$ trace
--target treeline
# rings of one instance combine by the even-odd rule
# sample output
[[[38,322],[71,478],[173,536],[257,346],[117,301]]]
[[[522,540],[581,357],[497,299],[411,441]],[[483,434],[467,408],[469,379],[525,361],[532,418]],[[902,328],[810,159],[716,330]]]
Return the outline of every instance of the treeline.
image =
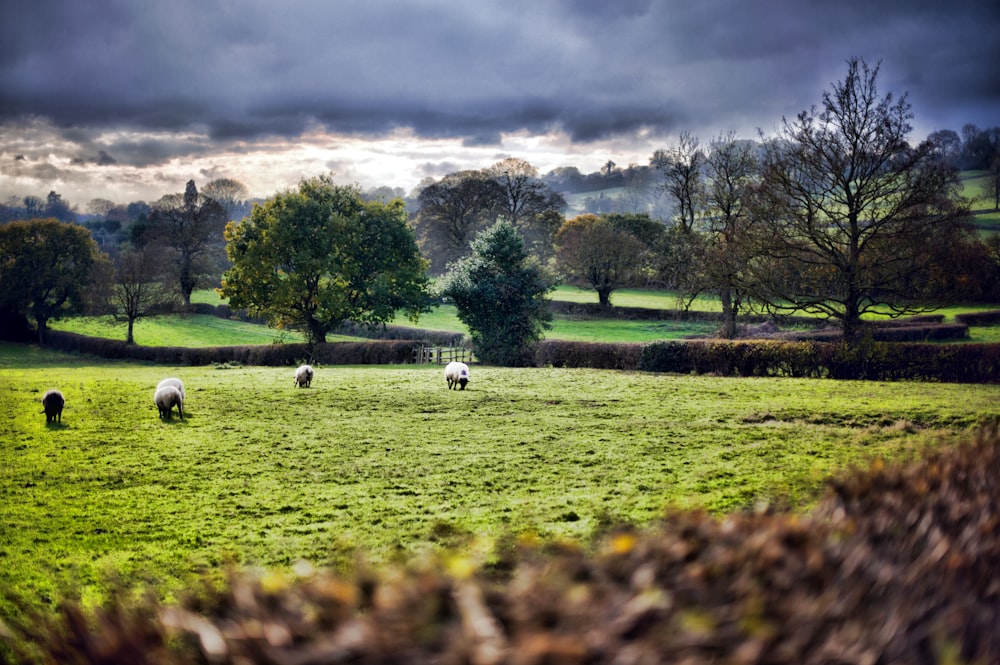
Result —
[[[130,342],[134,320],[154,314],[174,297],[187,306],[194,288],[218,287],[235,306],[271,323],[298,327],[317,343],[342,322],[384,323],[401,310],[415,318],[438,297],[454,302],[460,292],[486,289],[459,308],[459,318],[475,318],[468,309],[484,296],[494,303],[502,292],[512,318],[481,317],[508,330],[533,331],[521,342],[529,344],[552,316],[535,302],[559,282],[592,289],[606,309],[615,290],[636,285],[678,290],[688,303],[704,292],[718,296],[722,310],[719,336],[732,339],[739,333],[738,320],[749,312],[782,315],[804,313],[836,322],[844,339],[858,340],[866,316],[910,317],[951,302],[1000,302],[1000,235],[980,237],[962,194],[958,168],[981,168],[987,175],[986,193],[1000,205],[1000,128],[939,131],[917,144],[909,142],[911,110],[904,96],[878,95],[878,68],[856,59],[848,62],[848,74],[811,110],[783,122],[777,135],[754,143],[726,133],[705,143],[684,131],[675,145],[654,151],[648,166],[620,169],[610,160],[596,176],[586,178],[569,167],[540,176],[533,164],[514,158],[424,182],[408,205],[390,187],[371,191],[336,185],[327,176],[301,181],[298,190],[276,194],[236,221],[248,204],[245,187],[236,181],[211,181],[200,192],[192,179],[183,193],[167,195],[149,207],[90,202],[105,219],[86,222],[99,251],[77,249],[72,231],[45,226],[48,241],[77,252],[77,258],[44,279],[20,257],[43,227],[0,226],[10,261],[0,295],[0,317],[17,312],[34,321],[41,339],[48,319],[99,306],[127,322]],[[621,184],[623,197],[653,188],[669,207],[634,200],[630,211],[605,209],[565,219],[565,188]],[[69,208],[53,191],[46,202],[25,200],[24,214],[45,214],[52,223],[63,222]],[[448,294],[430,292],[431,278],[458,287],[457,268],[473,281]],[[477,253],[476,241],[489,237],[498,243]],[[471,328],[475,343],[484,344],[486,331]],[[498,357],[520,357],[517,348]],[[45,290],[58,281],[59,295]]]

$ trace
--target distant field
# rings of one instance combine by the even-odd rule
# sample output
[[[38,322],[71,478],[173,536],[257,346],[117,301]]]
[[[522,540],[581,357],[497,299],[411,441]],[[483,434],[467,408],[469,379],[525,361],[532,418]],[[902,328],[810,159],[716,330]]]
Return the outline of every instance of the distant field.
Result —
[[[616,188],[611,188],[597,191],[577,193],[570,193],[564,194],[568,209],[565,211],[566,217],[574,217],[584,213],[587,199],[594,198],[598,198],[602,196],[613,199],[620,198],[625,190],[624,186]]]
[[[137,344],[145,346],[176,346],[201,347],[264,344],[279,342],[303,342],[303,335],[296,331],[277,330],[260,325],[234,320],[229,320],[209,315],[171,315],[140,320],[135,324],[134,337]],[[96,337],[126,340],[126,324],[117,323],[108,317],[77,317],[51,322],[51,328]]]
[[[993,202],[986,194],[986,172],[970,171],[962,173],[963,195],[970,200],[972,209],[975,213],[974,222],[976,226],[982,234],[987,235],[1000,232],[1000,211],[994,210]]]
[[[639,307],[653,309],[668,309],[672,310],[683,309],[685,303],[677,292],[653,289],[621,289],[613,292],[610,299],[612,306],[627,307]],[[598,303],[597,291],[564,285],[557,288],[549,297],[553,300],[581,303]],[[721,312],[721,305],[717,297],[709,295],[699,295],[688,309],[694,311]]]
[[[0,586],[46,605],[64,591],[90,602],[105,593],[110,579],[153,585],[163,595],[202,573],[219,574],[227,563],[283,568],[302,558],[321,565],[348,566],[359,553],[373,562],[410,560],[424,550],[458,548],[488,558],[507,534],[583,539],[619,523],[648,524],[668,506],[702,507],[715,513],[749,509],[761,502],[805,510],[819,498],[825,478],[853,464],[911,455],[916,447],[967,431],[999,413],[1000,386],[781,379],[738,379],[590,370],[475,367],[468,390],[448,392],[439,366],[319,367],[311,389],[294,389],[290,368],[163,367],[92,360],[26,347],[0,343]],[[151,399],[156,381],[170,375],[181,377],[188,391],[186,420],[159,421]],[[59,387],[68,399],[61,425],[45,425],[38,401],[44,389]]]

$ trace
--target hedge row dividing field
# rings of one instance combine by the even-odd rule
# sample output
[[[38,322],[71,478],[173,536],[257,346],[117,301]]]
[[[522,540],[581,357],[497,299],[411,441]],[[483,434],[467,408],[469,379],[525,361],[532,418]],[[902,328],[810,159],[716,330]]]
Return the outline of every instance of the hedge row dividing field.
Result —
[[[830,473],[877,458],[906,459],[917,447],[969,431],[1000,416],[1000,385],[985,386],[758,378],[734,379],[581,369],[475,367],[467,391],[448,391],[440,367],[319,367],[311,389],[294,388],[291,367],[162,367],[95,360],[5,344],[0,357],[0,588],[46,607],[67,594],[89,603],[104,597],[118,577],[133,585],[152,584],[165,598],[201,572],[218,572],[227,563],[281,569],[300,560],[344,570],[360,555],[376,563],[406,560],[424,551],[478,551],[489,561],[507,536],[528,534],[546,541],[568,538],[582,542],[621,524],[644,525],[661,516],[666,508],[703,508],[718,514],[766,505],[802,510],[815,504]],[[183,379],[188,389],[185,420],[159,421],[151,396],[157,380],[171,374]],[[38,401],[53,386],[68,398],[61,425],[47,425]]]

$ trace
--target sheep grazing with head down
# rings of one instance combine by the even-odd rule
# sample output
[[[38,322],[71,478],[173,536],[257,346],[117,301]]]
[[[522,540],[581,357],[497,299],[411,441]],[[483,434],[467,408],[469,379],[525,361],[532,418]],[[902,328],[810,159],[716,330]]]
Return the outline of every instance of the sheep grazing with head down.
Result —
[[[445,366],[445,375],[449,390],[458,388],[463,391],[470,379],[470,372],[469,368],[465,363],[452,361]]]
[[[184,384],[180,379],[171,377],[172,378],[166,378],[162,380],[157,384],[156,389],[157,390],[167,386],[174,386],[179,390],[182,400],[186,399]]]
[[[154,394],[154,400],[159,412],[160,418],[169,420],[172,415],[172,409],[176,407],[180,418],[183,420],[183,408],[184,398],[178,387],[171,385],[167,385],[157,389]]]
[[[62,393],[58,390],[53,389],[45,392],[41,400],[47,423],[61,422],[61,414],[65,404],[65,399]]]
[[[298,387],[310,387],[314,374],[313,368],[307,364],[303,364],[297,368],[294,375],[295,381],[295,385]]]

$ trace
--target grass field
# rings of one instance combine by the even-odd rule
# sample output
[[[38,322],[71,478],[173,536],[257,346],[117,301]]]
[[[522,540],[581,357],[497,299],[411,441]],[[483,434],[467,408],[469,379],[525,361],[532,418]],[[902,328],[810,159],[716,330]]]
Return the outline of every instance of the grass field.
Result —
[[[350,564],[358,550],[375,563],[408,558],[426,549],[461,548],[487,556],[508,535],[583,539],[616,523],[648,524],[669,505],[721,512],[748,509],[763,501],[800,510],[816,501],[826,477],[850,465],[909,455],[916,446],[969,430],[985,419],[1000,417],[1000,386],[846,382],[784,379],[731,379],[586,370],[475,368],[469,390],[447,391],[439,366],[319,367],[312,389],[294,389],[291,368],[158,367],[88,360],[29,347],[0,344],[0,586],[46,604],[65,592],[90,601],[100,597],[111,578],[153,584],[166,595],[190,577],[232,563],[282,568],[301,558],[336,567]],[[187,419],[161,422],[150,399],[158,379],[173,374],[187,386]],[[50,387],[59,387],[68,399],[61,425],[46,425],[37,400]]]

